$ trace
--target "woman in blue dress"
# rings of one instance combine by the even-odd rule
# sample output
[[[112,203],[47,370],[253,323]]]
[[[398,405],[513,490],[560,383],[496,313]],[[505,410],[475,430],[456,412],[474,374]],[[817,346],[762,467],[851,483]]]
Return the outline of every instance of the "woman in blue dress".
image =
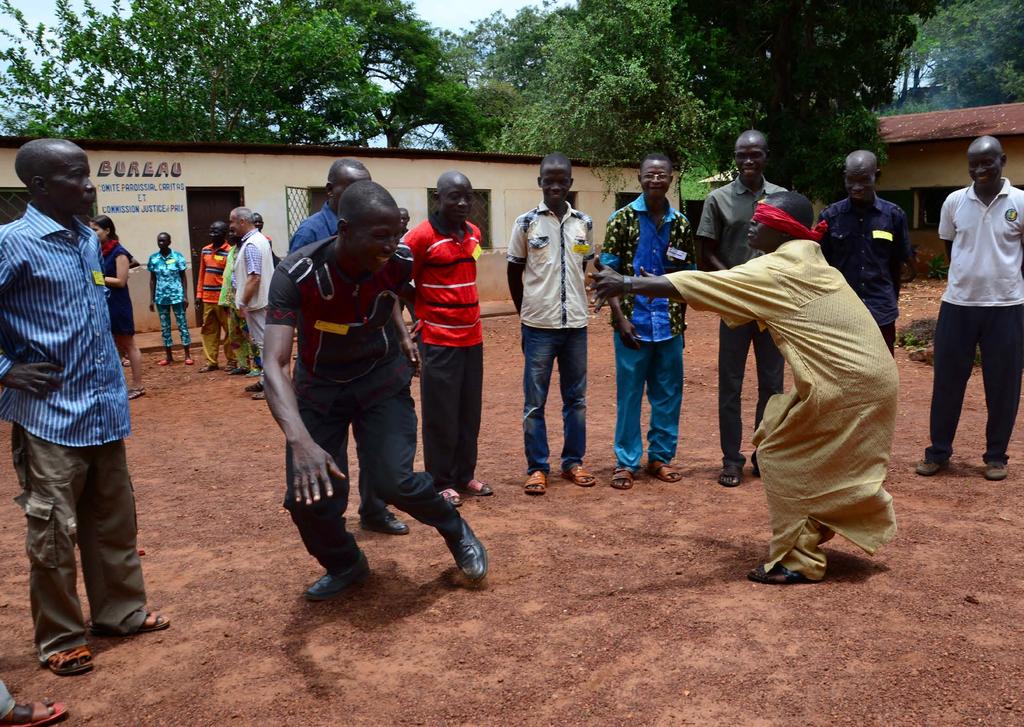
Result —
[[[113,221],[105,215],[95,217],[89,225],[96,233],[101,245],[101,262],[106,284],[109,290],[107,298],[112,333],[118,349],[125,353],[130,363],[132,383],[128,393],[129,399],[137,398],[145,393],[142,381],[142,363],[141,354],[134,339],[135,334],[132,304],[128,288],[128,277],[130,264],[132,260],[130,253],[120,244]]]

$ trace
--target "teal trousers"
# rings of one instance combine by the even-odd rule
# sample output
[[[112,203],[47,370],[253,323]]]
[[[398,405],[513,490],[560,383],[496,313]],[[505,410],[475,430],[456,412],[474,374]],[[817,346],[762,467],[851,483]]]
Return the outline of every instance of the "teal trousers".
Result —
[[[614,449],[617,465],[635,471],[639,469],[643,453],[643,442],[641,430],[641,405],[645,390],[651,411],[649,423],[647,455],[649,460],[668,462],[674,458],[677,450],[679,422],[683,390],[683,335],[678,335],[661,342],[640,342],[640,350],[633,350],[624,345],[619,336],[615,334],[617,405]]]

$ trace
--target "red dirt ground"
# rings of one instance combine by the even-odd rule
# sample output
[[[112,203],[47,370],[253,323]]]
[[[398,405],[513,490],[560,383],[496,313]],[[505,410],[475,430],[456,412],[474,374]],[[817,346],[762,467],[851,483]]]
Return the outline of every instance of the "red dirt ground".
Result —
[[[759,481],[731,491],[714,484],[719,458],[716,418],[716,318],[691,312],[679,460],[686,478],[675,486],[642,479],[630,493],[609,488],[614,390],[611,335],[602,319],[591,328],[588,461],[602,481],[592,490],[558,482],[542,499],[522,495],[521,360],[516,318],[487,319],[485,416],[479,475],[494,485],[497,496],[465,504],[462,511],[489,547],[492,571],[485,588],[461,586],[440,538],[415,522],[408,537],[359,534],[374,575],[335,603],[308,604],[301,591],[320,574],[282,508],[283,440],[265,406],[242,395],[240,380],[183,367],[147,367],[147,396],[133,403],[134,434],[129,443],[150,599],[173,619],[172,630],[128,640],[95,640],[97,669],[84,677],[56,678],[37,666],[32,646],[22,515],[9,499],[17,489],[7,457],[0,466],[5,501],[0,504],[0,675],[21,699],[48,695],[69,702],[75,721],[106,725],[321,724],[596,724],[911,725],[1024,723],[1020,624],[1023,619],[1020,466],[1001,484],[980,477],[985,411],[979,374],[971,380],[951,473],[928,480],[911,472],[926,443],[932,369],[898,354],[902,383],[899,423],[887,488],[895,497],[901,533],[873,560],[839,538],[829,544],[830,572],[822,585],[775,588],[751,584],[743,575],[767,553],[767,513]],[[940,287],[918,282],[905,295],[903,321],[935,313]],[[548,421],[557,424],[560,401],[553,392]],[[748,384],[745,421],[751,421],[753,387]],[[1019,427],[1010,456],[1022,450]]]

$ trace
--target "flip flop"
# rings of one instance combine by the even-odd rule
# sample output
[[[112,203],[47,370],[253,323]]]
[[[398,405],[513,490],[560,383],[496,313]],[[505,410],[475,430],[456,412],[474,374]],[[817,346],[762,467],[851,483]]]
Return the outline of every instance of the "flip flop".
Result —
[[[130,400],[138,398],[145,395],[145,389],[142,387],[138,388],[128,390],[128,399]]]
[[[157,363],[158,366],[167,366],[172,362],[165,359],[161,360],[160,359]]]
[[[128,634],[121,634],[91,623],[89,629],[91,634],[102,637],[129,637],[142,634],[165,630],[170,627],[170,620],[161,614],[152,612],[148,612],[142,624],[136,631]],[[155,616],[155,622],[150,625],[145,624],[151,616]]]
[[[29,704],[16,704],[14,708],[6,717],[0,719],[0,727],[42,727],[53,724],[66,718],[68,713],[65,703],[56,703],[51,700],[42,700],[41,702]],[[35,704],[41,704],[48,710],[53,708],[53,713],[41,719],[33,721],[31,716],[34,712]],[[16,721],[14,714],[19,708],[31,710],[27,721]]]
[[[189,366],[194,365],[194,360],[190,358],[187,358],[184,360],[184,364]]]
[[[456,490],[452,488],[446,488],[438,493],[449,503],[454,507],[460,507],[462,504],[462,498]]]
[[[468,496],[490,496],[494,494],[492,488],[488,485],[477,479],[473,479],[456,489],[461,495]]]

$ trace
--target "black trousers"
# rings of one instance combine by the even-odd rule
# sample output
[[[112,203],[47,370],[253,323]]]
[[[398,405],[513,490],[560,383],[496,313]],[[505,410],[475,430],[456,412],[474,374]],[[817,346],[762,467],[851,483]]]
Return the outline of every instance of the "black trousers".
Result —
[[[435,487],[440,490],[452,487],[461,487],[474,478],[478,452],[477,443],[481,421],[483,374],[483,346],[457,347],[421,344],[421,408],[423,420],[424,461],[426,469],[433,477]]]
[[[741,416],[741,394],[749,349],[753,343],[756,366],[758,390],[754,427],[760,424],[768,398],[783,391],[784,360],[767,330],[760,331],[755,321],[733,329],[721,322],[719,336],[719,388],[718,392],[720,439],[724,465],[734,464],[742,467],[746,460],[740,449],[743,432]]]
[[[303,422],[316,443],[332,456],[344,474],[348,475],[347,446],[350,425],[355,437],[360,476],[383,501],[396,507],[423,523],[435,527],[445,538],[457,538],[461,533],[461,520],[458,512],[435,491],[430,474],[412,472],[417,440],[417,420],[413,401],[407,384],[401,391],[377,401],[365,402],[353,392],[342,391],[328,408],[299,403]],[[308,506],[294,498],[292,452],[290,446],[286,453],[287,490],[284,505],[288,509],[308,552],[329,572],[338,573],[353,565],[358,558],[359,550],[353,537],[345,528],[345,513],[349,491],[348,480],[333,479],[334,496]]]
[[[953,452],[952,446],[961,413],[966,387],[972,371],[976,348],[980,346],[983,381],[987,408],[986,449],[982,457],[986,463],[1005,464],[1008,460],[1006,451],[1016,418],[1021,390],[1022,371],[1024,367],[1024,305],[985,307],[963,306],[942,302],[934,338],[934,374],[930,418],[931,445],[926,449],[925,459],[932,462],[946,462]]]

